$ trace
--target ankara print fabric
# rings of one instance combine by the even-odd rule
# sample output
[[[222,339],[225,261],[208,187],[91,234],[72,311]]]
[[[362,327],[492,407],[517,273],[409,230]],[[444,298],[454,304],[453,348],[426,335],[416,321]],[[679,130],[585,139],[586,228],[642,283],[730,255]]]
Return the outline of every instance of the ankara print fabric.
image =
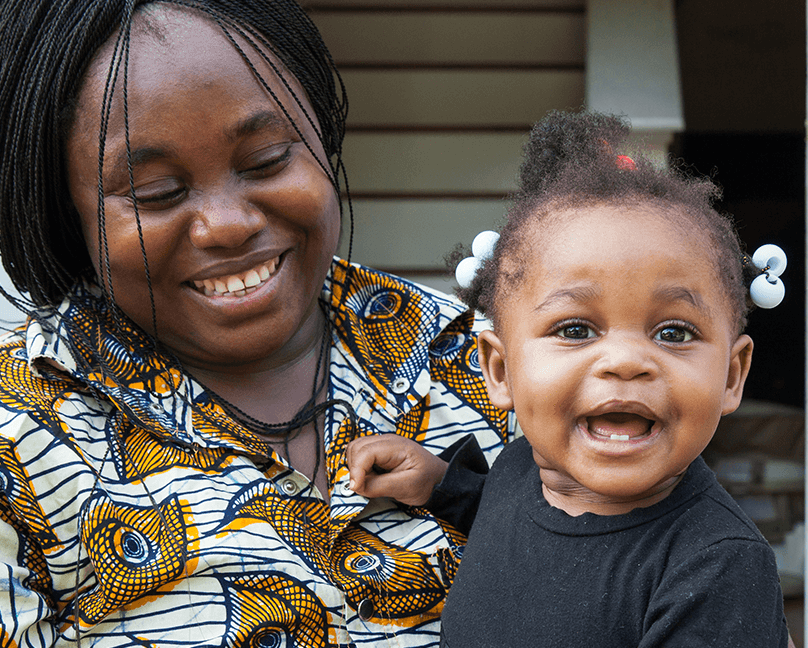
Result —
[[[422,509],[399,506],[387,500],[368,501],[348,491],[343,449],[355,435],[397,433],[413,438],[437,454],[472,431],[492,462],[511,432],[508,418],[488,403],[476,358],[476,328],[482,324],[453,300],[390,276],[335,260],[322,297],[331,303],[333,340],[330,356],[330,397],[349,401],[357,414],[357,430],[338,407],[328,413],[324,433],[331,502],[327,504],[305,476],[295,471],[259,437],[242,428],[209,398],[204,389],[161,357],[136,352],[109,333],[113,321],[93,287],[79,287],[45,326],[35,322],[0,339],[0,570],[0,646],[75,646],[78,632],[84,645],[165,647],[210,646],[432,646],[438,644],[440,612],[466,538]],[[106,369],[88,367],[93,349]]]

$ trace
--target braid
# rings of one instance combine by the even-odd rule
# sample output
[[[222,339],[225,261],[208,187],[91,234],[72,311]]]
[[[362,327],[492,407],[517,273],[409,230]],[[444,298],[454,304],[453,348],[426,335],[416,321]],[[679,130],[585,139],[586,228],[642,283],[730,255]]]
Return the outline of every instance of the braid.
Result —
[[[150,295],[154,336],[150,336],[126,318],[115,302],[105,218],[102,174],[106,136],[114,95],[122,101],[130,191],[134,197],[128,110],[129,48],[133,18],[145,5],[161,3],[200,12],[218,26],[244,60],[260,84],[275,101],[330,180],[338,197],[348,184],[341,152],[348,106],[345,89],[334,62],[314,24],[295,0],[5,0],[0,9],[0,138],[0,257],[15,287],[31,299],[7,298],[69,344],[86,370],[98,370],[120,388],[129,389],[76,321],[60,317],[57,331],[48,318],[56,314],[56,307],[81,279],[93,280],[95,271],[70,194],[64,155],[65,142],[74,125],[82,81],[96,53],[108,42],[112,49],[111,62],[107,70],[100,116],[98,172],[98,249],[91,252],[99,258],[99,278],[105,297],[103,325],[123,342],[119,351],[131,354],[136,365],[144,363],[158,373],[171,369],[182,371],[179,361],[159,343],[153,292],[137,200],[133,202],[144,270]],[[314,130],[328,159],[325,165],[268,82],[262,78],[249,58],[258,55],[268,64]],[[277,433],[295,429],[323,408],[312,401],[294,420],[272,425]],[[174,381],[167,381],[174,397],[184,398]],[[316,380],[325,380],[325,369],[318,366]],[[289,74],[306,93],[295,92]],[[309,116],[303,104],[307,99],[315,114]],[[351,238],[353,234],[353,214],[349,195]]]
[[[0,41],[6,44],[0,69],[0,141],[4,142],[0,171],[0,256],[16,288],[29,293],[33,304],[47,304],[60,299],[75,281],[89,271],[90,261],[81,235],[77,217],[68,196],[67,178],[62,162],[62,124],[64,107],[69,104],[93,53],[108,37],[115,25],[110,23],[107,30],[98,29],[103,23],[102,13],[111,13],[114,2],[81,2],[59,3],[17,0],[4,7],[0,30]]]
[[[123,65],[123,89],[116,90],[117,72],[111,69],[105,112],[117,90],[125,94],[126,62],[132,14],[153,0],[6,0],[0,12],[0,140],[3,144],[0,162],[0,256],[14,286],[30,296],[30,301],[11,300],[22,309],[58,304],[79,278],[92,278],[94,271],[81,230],[79,219],[70,199],[63,151],[65,139],[73,124],[76,103],[84,74],[97,51],[117,30],[119,35],[112,67]],[[310,18],[295,0],[164,0],[169,4],[202,11],[218,24],[232,41],[231,32],[270,51],[302,86],[314,110],[318,134],[329,161],[328,172],[338,194],[343,182],[348,186],[341,154],[348,106],[345,89],[332,58]],[[99,204],[99,259],[108,267],[104,229],[103,204]],[[352,206],[348,198],[352,233],[353,225]],[[101,146],[104,140],[102,119]],[[283,70],[276,70],[283,80]]]

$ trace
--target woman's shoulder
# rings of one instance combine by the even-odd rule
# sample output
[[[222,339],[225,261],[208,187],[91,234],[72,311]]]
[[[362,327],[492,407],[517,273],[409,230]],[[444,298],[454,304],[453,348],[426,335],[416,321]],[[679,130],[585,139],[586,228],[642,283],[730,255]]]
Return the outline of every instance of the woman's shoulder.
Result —
[[[15,436],[14,429],[19,426],[31,426],[25,421],[31,419],[56,425],[53,419],[54,404],[67,394],[85,389],[80,381],[74,374],[75,362],[63,331],[59,331],[59,319],[52,314],[39,313],[35,316],[29,316],[26,323],[0,334],[0,436]]]
[[[417,304],[428,305],[447,311],[448,316],[455,317],[468,310],[467,306],[454,296],[432,287],[392,274],[356,263],[351,263],[335,257],[325,288],[333,304],[340,306],[351,306],[355,308],[358,304],[369,305],[375,296],[386,293],[396,293]]]
[[[418,350],[429,348],[430,357],[445,357],[450,351],[470,343],[476,345],[476,333],[487,326],[486,322],[456,298],[440,291],[391,274],[335,258],[323,293],[329,302],[334,317],[335,333],[350,347],[363,347],[371,341],[377,358],[384,358],[389,352],[400,358],[407,354],[409,349],[418,356]]]

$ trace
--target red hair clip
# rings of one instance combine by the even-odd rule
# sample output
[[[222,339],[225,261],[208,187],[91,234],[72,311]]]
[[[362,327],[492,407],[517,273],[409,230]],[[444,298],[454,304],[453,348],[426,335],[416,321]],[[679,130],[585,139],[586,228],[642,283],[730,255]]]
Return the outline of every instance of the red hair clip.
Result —
[[[608,156],[615,156],[615,164],[619,169],[628,170],[637,170],[636,164],[631,157],[624,155],[615,155],[612,147],[607,140],[601,139],[600,141],[604,150]]]
[[[616,166],[620,169],[631,170],[637,170],[636,164],[632,158],[628,156],[624,155],[617,155],[615,162]]]

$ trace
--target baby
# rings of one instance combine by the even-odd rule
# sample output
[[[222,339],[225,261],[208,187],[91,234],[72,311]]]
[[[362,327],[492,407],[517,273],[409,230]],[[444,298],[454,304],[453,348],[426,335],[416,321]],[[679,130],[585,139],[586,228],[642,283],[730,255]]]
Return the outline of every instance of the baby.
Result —
[[[534,127],[521,170],[520,188],[493,252],[473,262],[477,270],[459,293],[467,304],[489,316],[494,328],[479,335],[479,357],[491,402],[502,410],[514,410],[525,436],[506,447],[488,474],[464,556],[444,609],[441,645],[453,648],[524,646],[576,648],[724,647],[785,648],[789,642],[774,554],[758,530],[718,483],[700,456],[722,417],[738,408],[752,357],[753,342],[743,331],[750,304],[748,284],[759,271],[743,253],[732,222],[711,206],[720,191],[710,182],[685,177],[676,170],[658,169],[647,160],[618,155],[630,130],[620,118],[590,113],[553,113]],[[471,524],[461,496],[451,497],[470,455],[467,447],[450,465],[400,436],[386,435],[357,439],[347,450],[354,490],[368,497],[386,495],[410,505],[425,505],[460,528]],[[783,285],[770,273],[755,282],[762,301]]]

